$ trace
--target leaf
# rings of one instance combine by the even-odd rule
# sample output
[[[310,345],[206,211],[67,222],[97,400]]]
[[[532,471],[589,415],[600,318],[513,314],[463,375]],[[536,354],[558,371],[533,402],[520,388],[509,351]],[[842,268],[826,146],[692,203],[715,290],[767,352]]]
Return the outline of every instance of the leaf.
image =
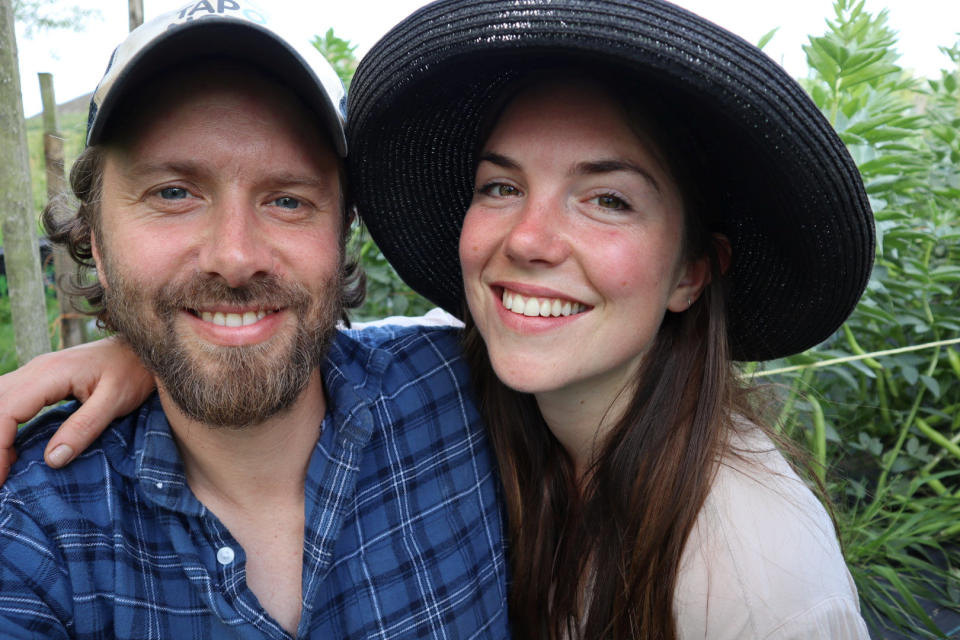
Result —
[[[946,265],[935,268],[930,275],[933,280],[939,282],[960,282],[960,266]]]
[[[914,367],[910,365],[901,365],[900,369],[904,379],[905,379],[910,386],[915,385],[919,378],[919,374],[918,370]]]
[[[770,41],[778,31],[780,27],[775,27],[777,28],[772,29],[766,33],[761,37],[757,43],[757,48],[762,50]]]
[[[928,375],[920,375],[920,380],[924,385],[933,395],[935,399],[939,399],[941,394],[940,393],[940,385],[936,379]]]

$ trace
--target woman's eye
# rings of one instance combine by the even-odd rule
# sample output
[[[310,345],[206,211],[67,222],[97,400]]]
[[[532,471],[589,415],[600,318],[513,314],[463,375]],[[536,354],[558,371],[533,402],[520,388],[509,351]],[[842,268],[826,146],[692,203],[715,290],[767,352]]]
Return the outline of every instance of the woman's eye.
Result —
[[[606,209],[619,210],[624,210],[629,208],[626,202],[620,197],[610,194],[603,194],[592,199],[599,206]]]
[[[158,193],[160,197],[166,200],[181,200],[185,199],[189,196],[189,192],[185,189],[181,187],[167,187],[160,190]]]
[[[271,202],[272,204],[285,209],[294,210],[298,208],[301,204],[299,200],[295,198],[287,196],[277,198]]]
[[[478,191],[483,194],[495,197],[511,197],[519,195],[520,191],[517,187],[503,183],[491,183],[480,188]]]

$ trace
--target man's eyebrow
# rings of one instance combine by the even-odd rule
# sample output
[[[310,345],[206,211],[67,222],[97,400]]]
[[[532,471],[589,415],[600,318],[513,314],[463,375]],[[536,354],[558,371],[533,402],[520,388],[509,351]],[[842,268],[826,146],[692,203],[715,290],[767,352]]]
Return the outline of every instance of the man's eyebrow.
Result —
[[[136,163],[127,165],[127,175],[132,177],[147,176],[166,173],[180,175],[191,178],[206,176],[209,172],[202,164],[188,161],[172,161],[168,162],[146,163]],[[328,186],[328,181],[318,176],[303,173],[282,171],[268,173],[259,180],[260,183],[282,187],[311,187],[324,188]]]
[[[605,159],[607,160],[590,161],[577,163],[571,172],[571,175],[584,175],[610,173],[626,171],[641,175],[658,193],[662,193],[660,185],[656,179],[644,168],[629,161],[617,159]]]
[[[515,161],[508,157],[494,152],[485,152],[480,157],[478,162],[487,162],[506,169],[520,169],[520,165]]]
[[[261,182],[268,184],[289,187],[302,187],[325,188],[329,187],[330,181],[318,176],[297,173],[281,172],[276,173],[270,173],[262,178]]]
[[[155,162],[131,163],[125,164],[125,174],[131,177],[148,176],[163,173],[171,173],[188,176],[196,176],[203,175],[205,172],[200,164],[187,161],[171,161],[169,162]]]

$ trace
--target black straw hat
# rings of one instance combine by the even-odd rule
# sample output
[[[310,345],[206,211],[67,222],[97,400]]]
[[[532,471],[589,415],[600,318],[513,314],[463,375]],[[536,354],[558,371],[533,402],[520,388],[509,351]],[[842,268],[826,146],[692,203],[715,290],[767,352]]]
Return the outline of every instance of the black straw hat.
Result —
[[[454,315],[463,312],[463,287],[457,250],[460,228],[472,196],[476,153],[485,117],[504,86],[548,60],[575,61],[582,68],[613,69],[622,82],[636,82],[674,113],[672,121],[687,129],[679,137],[698,140],[698,166],[709,184],[705,199],[714,228],[728,235],[734,251],[729,271],[729,328],[734,359],[767,360],[802,351],[828,338],[851,313],[869,279],[874,255],[874,222],[858,170],[837,134],[797,82],[756,47],[699,16],[660,0],[440,0],[414,13],[391,30],[363,58],[352,83],[348,108],[349,167],[359,212],[383,253],[410,286]]]

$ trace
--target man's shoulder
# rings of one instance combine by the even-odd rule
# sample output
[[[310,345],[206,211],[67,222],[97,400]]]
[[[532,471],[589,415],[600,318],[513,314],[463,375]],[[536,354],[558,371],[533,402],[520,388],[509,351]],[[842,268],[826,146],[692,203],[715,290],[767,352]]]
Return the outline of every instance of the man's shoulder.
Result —
[[[470,374],[461,354],[460,329],[456,327],[408,326],[399,327],[386,325],[362,329],[357,336],[345,331],[336,341],[328,359],[325,380],[327,393],[338,399],[337,405],[341,408],[352,405],[340,398],[356,397],[354,391],[366,398],[369,407],[377,407],[373,412],[374,420],[381,426],[374,431],[381,437],[388,433],[399,433],[430,446],[438,446],[437,438],[444,437],[457,442],[483,440],[483,430],[470,385]],[[345,387],[350,387],[350,393],[342,394]]]
[[[148,409],[147,403],[128,415],[113,421],[105,431],[69,465],[62,469],[52,469],[44,463],[43,455],[48,442],[57,430],[79,407],[79,403],[72,401],[46,411],[26,425],[18,432],[15,445],[18,456],[1,491],[28,497],[36,494],[48,495],[53,492],[68,493],[74,492],[81,483],[103,487],[107,476],[115,471],[117,467],[124,468],[124,459],[131,458],[135,447],[136,429],[141,412]]]
[[[124,431],[128,421],[136,422],[135,414],[116,422],[64,469],[52,469],[43,461],[43,453],[47,443],[57,429],[77,408],[77,403],[71,402],[47,411],[22,429],[16,439],[18,458],[0,492],[0,556],[4,556],[4,568],[13,571],[53,571],[61,571],[74,551],[89,548],[92,554],[111,548],[110,531],[116,516],[116,497],[124,492],[124,474],[118,472],[115,459],[123,456],[123,448],[131,436]],[[10,584],[0,581],[8,589]]]
[[[394,317],[375,322],[354,324],[351,328],[345,329],[341,332],[345,338],[371,349],[380,349],[395,354],[414,352],[428,346],[433,349],[438,348],[448,355],[459,356],[459,341],[463,326],[456,323],[456,319],[448,314],[439,319],[423,316],[410,318],[402,317]]]
[[[357,330],[343,330],[335,342],[329,358],[331,367],[348,370],[353,366],[367,381],[376,380],[388,394],[389,389],[412,384],[435,383],[438,376],[448,378],[458,387],[463,386],[466,376],[460,344],[461,328],[452,326],[394,325],[376,325]]]
[[[16,436],[15,447],[17,451],[18,458],[12,469],[5,489],[17,484],[25,474],[36,476],[38,474],[44,475],[53,471],[47,467],[43,461],[43,456],[46,445],[57,430],[76,410],[80,406],[78,402],[72,401],[50,409],[40,415],[21,428]],[[92,445],[97,448],[100,444],[99,439]]]

